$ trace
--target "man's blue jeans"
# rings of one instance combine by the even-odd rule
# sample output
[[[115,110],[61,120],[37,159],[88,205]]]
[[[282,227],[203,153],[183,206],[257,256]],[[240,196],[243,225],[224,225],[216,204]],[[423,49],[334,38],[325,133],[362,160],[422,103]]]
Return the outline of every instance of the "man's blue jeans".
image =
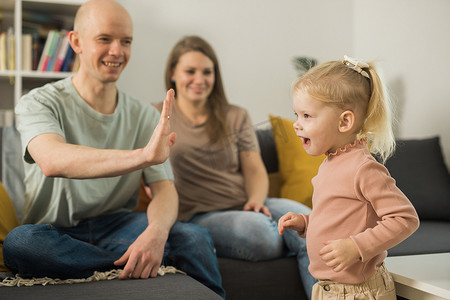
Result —
[[[306,247],[306,240],[300,237],[296,231],[290,230],[286,230],[282,236],[278,235],[277,225],[279,219],[286,213],[291,211],[297,213],[302,213],[307,214],[311,212],[310,208],[298,202],[286,199],[267,198],[265,204],[269,209],[272,216],[273,220],[261,213],[234,210],[210,212],[197,214],[186,221],[200,225],[210,230],[216,250],[217,256],[233,258],[252,261],[259,261],[272,259],[290,255],[295,255],[297,259],[299,271],[304,288],[308,297],[310,298],[313,285],[318,281],[308,272],[309,260]]]
[[[58,228],[48,224],[38,225],[23,225],[16,228],[7,235],[3,247],[5,265],[14,272],[25,278],[46,276],[60,279],[89,277],[96,271],[105,271],[118,268],[112,263],[122,256],[129,247],[148,225],[146,212],[124,212],[81,222],[76,227]],[[221,284],[221,277],[210,233],[207,229],[191,224],[176,222],[171,229],[166,245],[162,264],[173,266],[185,272],[214,291],[221,296],[225,298],[225,292]]]

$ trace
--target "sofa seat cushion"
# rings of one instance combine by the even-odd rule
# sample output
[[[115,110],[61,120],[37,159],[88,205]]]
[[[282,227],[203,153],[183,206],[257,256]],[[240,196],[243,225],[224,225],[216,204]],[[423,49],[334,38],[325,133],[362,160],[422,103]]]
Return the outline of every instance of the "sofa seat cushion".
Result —
[[[297,261],[295,257],[287,257],[270,260],[255,262],[220,257],[218,258],[220,271],[223,279],[223,286],[227,294],[226,300],[239,300],[243,299],[248,300],[275,299],[288,299],[305,300],[307,299],[298,270]]]

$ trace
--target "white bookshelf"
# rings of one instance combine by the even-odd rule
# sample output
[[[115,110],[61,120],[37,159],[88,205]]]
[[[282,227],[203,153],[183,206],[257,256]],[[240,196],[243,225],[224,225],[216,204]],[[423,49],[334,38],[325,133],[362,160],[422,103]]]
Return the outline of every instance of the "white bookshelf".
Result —
[[[2,32],[11,26],[14,28],[15,42],[15,68],[12,70],[0,71],[0,112],[9,114],[9,111],[13,110],[15,105],[22,95],[31,89],[68,76],[72,73],[64,72],[22,71],[22,43],[21,39],[22,31],[23,12],[34,12],[43,13],[56,16],[64,21],[63,29],[69,30],[73,24],[73,20],[77,9],[85,0],[0,0],[0,12],[2,16],[1,27]],[[9,124],[0,124],[0,126],[5,125]]]

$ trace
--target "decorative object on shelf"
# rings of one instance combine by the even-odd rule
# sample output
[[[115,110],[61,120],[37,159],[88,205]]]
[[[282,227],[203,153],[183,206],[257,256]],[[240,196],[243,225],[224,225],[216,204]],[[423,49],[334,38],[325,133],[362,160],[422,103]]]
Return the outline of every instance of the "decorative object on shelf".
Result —
[[[299,57],[294,57],[292,60],[294,64],[294,66],[298,73],[299,77],[305,74],[308,70],[317,65],[318,62],[317,59],[309,57],[301,56],[297,56]]]

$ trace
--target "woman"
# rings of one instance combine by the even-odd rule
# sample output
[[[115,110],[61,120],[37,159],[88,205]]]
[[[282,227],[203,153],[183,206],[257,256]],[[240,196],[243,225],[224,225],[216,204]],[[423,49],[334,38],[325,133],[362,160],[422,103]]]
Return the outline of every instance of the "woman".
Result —
[[[228,103],[223,86],[218,61],[213,49],[206,41],[196,36],[188,36],[179,41],[175,46],[169,56],[166,68],[165,78],[166,88],[175,90],[176,99],[171,118],[172,129],[177,133],[177,140],[171,150],[170,158],[175,176],[175,183],[180,201],[179,220],[197,224],[210,229],[218,256],[254,261],[272,259],[285,255],[286,245],[290,254],[296,255],[303,283],[309,297],[315,280],[308,272],[309,261],[306,250],[305,240],[301,238],[293,230],[280,236],[277,231],[277,221],[281,216],[289,211],[309,213],[309,208],[297,202],[285,199],[267,198],[268,188],[268,176],[261,158],[257,138],[248,113],[242,108]],[[161,110],[162,103],[155,105]]]

